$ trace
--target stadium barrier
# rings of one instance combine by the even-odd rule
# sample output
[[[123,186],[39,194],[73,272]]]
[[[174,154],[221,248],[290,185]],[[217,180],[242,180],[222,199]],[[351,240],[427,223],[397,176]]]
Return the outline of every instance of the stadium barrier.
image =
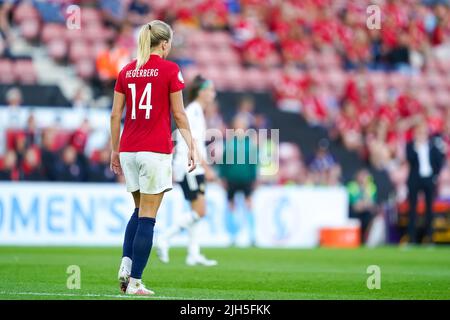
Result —
[[[91,246],[98,245],[117,246],[121,245],[127,220],[134,207],[131,197],[125,192],[125,188],[122,184],[66,183],[37,183],[16,182],[12,183],[0,183],[0,245],[62,245]],[[228,246],[233,243],[244,247],[252,244],[252,234],[258,247],[291,247],[305,248],[317,246],[319,242],[319,229],[326,227],[338,227],[348,225],[348,195],[343,187],[264,186],[256,188],[253,198],[253,207],[254,219],[246,212],[243,199],[238,197],[235,215],[228,213],[225,190],[217,184],[211,184],[206,189],[207,209],[207,217],[201,221],[199,241],[205,246],[217,247]],[[185,214],[189,204],[184,200],[180,187],[175,185],[174,190],[166,194],[157,217],[156,236],[163,230],[167,228],[181,215]],[[187,233],[182,233],[173,239],[173,245],[179,246],[187,244]]]

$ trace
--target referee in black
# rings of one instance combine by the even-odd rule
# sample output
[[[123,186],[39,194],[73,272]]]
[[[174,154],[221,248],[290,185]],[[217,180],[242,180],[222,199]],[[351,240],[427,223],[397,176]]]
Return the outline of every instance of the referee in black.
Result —
[[[427,124],[424,119],[416,125],[414,129],[414,139],[406,145],[406,154],[409,165],[409,174],[407,183],[408,187],[409,216],[408,227],[408,242],[411,244],[417,244],[416,225],[418,195],[421,190],[424,193],[426,206],[425,225],[425,235],[423,242],[428,243],[432,243],[433,203],[436,193],[436,187],[438,178],[443,165],[445,156],[442,150],[442,141],[439,136],[431,137],[429,136]]]

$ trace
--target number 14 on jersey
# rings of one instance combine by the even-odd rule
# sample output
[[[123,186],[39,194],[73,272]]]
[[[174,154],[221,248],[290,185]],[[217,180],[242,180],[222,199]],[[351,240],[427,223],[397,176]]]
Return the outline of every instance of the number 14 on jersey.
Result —
[[[145,119],[149,119],[150,117],[150,110],[152,109],[151,100],[151,92],[152,84],[148,82],[144,90],[140,99],[138,108],[141,109],[145,109],[146,111],[145,115]],[[134,83],[130,83],[129,82],[128,87],[131,91],[132,107],[131,119],[136,119],[136,86]]]

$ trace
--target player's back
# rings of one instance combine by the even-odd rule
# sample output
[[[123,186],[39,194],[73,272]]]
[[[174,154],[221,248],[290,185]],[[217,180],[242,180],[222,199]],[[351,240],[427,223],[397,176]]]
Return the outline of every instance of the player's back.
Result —
[[[157,55],[151,55],[148,61],[140,68],[136,70],[136,60],[132,61],[121,70],[116,84],[115,91],[125,94],[126,102],[126,112],[125,121],[120,143],[120,152],[131,152],[148,151],[162,153],[171,153],[173,146],[171,136],[170,109],[170,93],[184,89],[184,82],[178,67],[175,63],[163,59]]]

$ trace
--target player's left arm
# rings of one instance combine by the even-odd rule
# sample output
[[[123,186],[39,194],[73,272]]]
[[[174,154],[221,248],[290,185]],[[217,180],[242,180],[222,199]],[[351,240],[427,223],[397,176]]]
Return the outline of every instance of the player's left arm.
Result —
[[[121,124],[121,120],[125,104],[125,94],[115,91],[114,94],[114,98],[110,121],[111,137],[111,144],[112,148],[110,168],[116,174],[122,174],[122,169],[120,163],[119,152],[120,130]]]

